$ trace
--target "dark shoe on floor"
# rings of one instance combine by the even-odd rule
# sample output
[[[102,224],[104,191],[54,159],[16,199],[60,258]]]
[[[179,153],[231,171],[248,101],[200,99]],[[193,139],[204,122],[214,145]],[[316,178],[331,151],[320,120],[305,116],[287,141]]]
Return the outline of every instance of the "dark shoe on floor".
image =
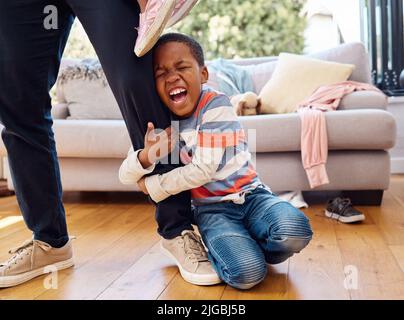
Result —
[[[364,214],[353,207],[350,198],[340,198],[338,197],[328,201],[326,210],[325,211],[325,215],[330,218],[335,219],[344,223],[350,223],[357,222],[365,220]]]

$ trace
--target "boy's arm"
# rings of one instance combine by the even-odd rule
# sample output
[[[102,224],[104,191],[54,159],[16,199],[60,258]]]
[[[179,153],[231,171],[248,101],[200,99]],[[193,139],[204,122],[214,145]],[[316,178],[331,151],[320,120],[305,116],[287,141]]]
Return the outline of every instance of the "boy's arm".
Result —
[[[237,145],[239,137],[243,132],[236,115],[227,97],[223,96],[219,96],[212,101],[220,104],[216,107],[208,107],[202,118],[202,123],[198,132],[197,145],[191,163],[173,170],[162,175],[154,175],[145,178],[145,185],[150,196],[155,202],[159,202],[167,198],[172,195],[177,194],[183,191],[199,187],[211,181],[218,168],[222,161],[225,149]]]
[[[222,158],[224,150],[222,149],[216,148],[211,151],[206,150],[206,148],[198,148],[197,146],[192,162],[182,167],[176,168],[166,174],[149,176],[145,178],[145,182],[146,188],[150,196],[155,202],[159,202],[167,198],[172,195],[201,186],[211,181],[214,174]],[[207,157],[203,154],[211,153],[211,156]]]
[[[145,175],[151,173],[155,168],[155,164],[162,158],[163,158],[171,152],[174,145],[171,141],[171,126],[157,133],[152,122],[148,122],[144,140],[144,149],[140,149],[135,152],[132,146],[129,150],[127,157],[123,162],[119,170],[119,178],[122,184],[137,184],[140,179]]]
[[[135,184],[145,175],[151,173],[155,169],[155,164],[152,164],[149,168],[144,168],[139,160],[139,153],[143,150],[141,149],[136,151],[131,147],[128,153],[127,157],[123,162],[119,170],[119,179],[121,183],[126,185]]]

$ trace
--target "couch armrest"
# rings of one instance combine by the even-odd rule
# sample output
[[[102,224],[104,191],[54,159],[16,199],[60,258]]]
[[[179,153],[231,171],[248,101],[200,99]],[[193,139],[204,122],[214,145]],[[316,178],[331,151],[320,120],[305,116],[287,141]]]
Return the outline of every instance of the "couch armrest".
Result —
[[[369,91],[356,91],[352,93],[347,95],[342,99],[339,107],[337,108],[340,110],[363,109],[381,109],[386,110],[388,103],[387,96],[381,92]]]
[[[64,103],[60,103],[52,106],[51,114],[53,119],[65,119],[69,116],[68,105],[69,104]]]

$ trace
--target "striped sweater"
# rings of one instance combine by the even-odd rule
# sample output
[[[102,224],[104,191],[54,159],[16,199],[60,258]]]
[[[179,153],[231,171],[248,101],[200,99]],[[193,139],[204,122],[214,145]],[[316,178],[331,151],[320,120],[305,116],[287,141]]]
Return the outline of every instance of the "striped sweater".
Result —
[[[244,203],[244,194],[262,184],[251,162],[251,155],[248,150],[246,138],[244,131],[227,96],[209,89],[203,89],[197,107],[190,117],[179,120],[180,159],[184,166],[163,174],[149,176],[145,180],[146,187],[151,197],[155,202],[159,202],[174,194],[187,190],[191,190],[193,205],[199,205],[224,201],[232,201],[236,203]],[[122,183],[127,184],[135,183],[144,175],[154,170],[154,165],[149,168],[143,169],[137,157],[139,151],[130,150],[127,158],[123,163],[120,169],[120,179]]]

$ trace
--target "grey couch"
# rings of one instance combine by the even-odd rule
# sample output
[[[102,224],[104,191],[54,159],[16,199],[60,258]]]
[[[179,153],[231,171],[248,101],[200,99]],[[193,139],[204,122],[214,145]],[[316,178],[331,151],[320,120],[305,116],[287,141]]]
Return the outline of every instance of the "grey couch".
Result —
[[[383,191],[389,187],[390,167],[390,158],[388,150],[394,146],[396,133],[395,119],[386,110],[387,100],[385,96],[377,93],[364,91],[353,93],[345,97],[337,111],[326,113],[329,148],[328,161],[326,167],[331,183],[314,189],[318,191],[330,190],[343,191],[358,204],[381,204]],[[118,179],[118,169],[130,146],[129,138],[123,120],[93,119],[68,119],[70,102],[61,100],[61,104],[54,107],[54,128],[61,169],[64,191],[137,191],[137,187],[122,185]],[[239,118],[245,129],[256,129],[256,161],[257,169],[263,181],[275,192],[295,190],[311,191],[301,160],[300,147],[300,119],[297,113],[290,114],[247,116]],[[312,55],[319,59],[355,64],[356,68],[351,77],[352,80],[370,82],[370,73],[367,54],[362,43],[352,43]],[[233,60],[240,65],[253,75],[255,90],[257,94],[269,78],[276,66],[276,56],[266,58]],[[209,84],[213,87],[217,85],[215,74],[211,74],[211,79]],[[0,141],[0,154],[6,156],[6,150]],[[63,66],[74,64],[74,61],[64,61]],[[8,187],[13,188],[11,178]]]

